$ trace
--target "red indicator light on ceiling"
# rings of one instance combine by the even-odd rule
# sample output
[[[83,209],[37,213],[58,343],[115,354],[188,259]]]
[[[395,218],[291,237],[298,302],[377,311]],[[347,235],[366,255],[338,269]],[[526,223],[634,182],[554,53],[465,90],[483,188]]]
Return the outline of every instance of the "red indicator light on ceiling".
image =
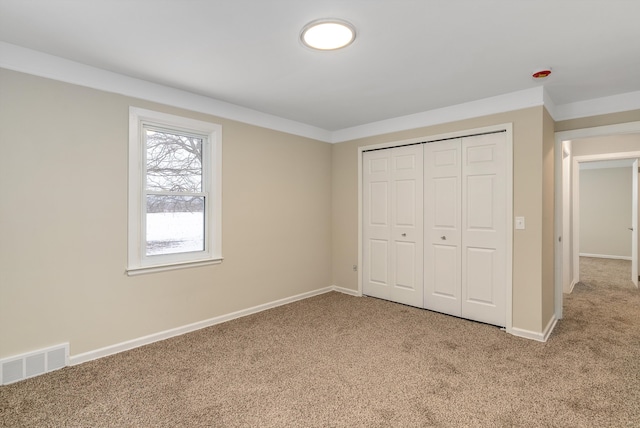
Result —
[[[533,73],[532,76],[535,79],[543,79],[547,77],[551,74],[551,70],[549,69],[543,69],[545,70],[540,70]]]

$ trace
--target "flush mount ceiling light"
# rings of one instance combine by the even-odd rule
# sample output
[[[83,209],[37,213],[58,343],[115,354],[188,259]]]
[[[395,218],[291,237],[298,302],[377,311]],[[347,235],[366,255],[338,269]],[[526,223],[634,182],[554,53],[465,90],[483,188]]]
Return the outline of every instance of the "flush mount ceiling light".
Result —
[[[317,50],[336,50],[347,46],[354,41],[356,34],[354,26],[348,22],[337,19],[319,19],[311,22],[304,26],[300,35],[300,39],[304,45]]]

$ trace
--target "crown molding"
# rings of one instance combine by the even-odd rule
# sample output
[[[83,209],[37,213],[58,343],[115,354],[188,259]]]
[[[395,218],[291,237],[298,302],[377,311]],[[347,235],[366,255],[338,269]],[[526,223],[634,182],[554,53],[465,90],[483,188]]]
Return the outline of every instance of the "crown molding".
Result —
[[[543,90],[543,94],[544,106],[553,119],[556,120],[557,112],[557,107],[549,95],[545,87]]]
[[[330,142],[332,137],[331,132],[320,128],[243,107],[185,91],[108,71],[44,53],[0,41],[0,67],[16,71],[100,90],[173,106],[270,129],[284,132],[322,141]]]
[[[640,109],[640,91],[556,106],[542,86],[460,104],[332,131],[185,91],[108,71],[37,51],[0,41],[0,67],[29,74],[181,108],[325,142],[335,143],[423,127],[543,105],[555,121]]]
[[[570,103],[556,106],[555,114],[551,114],[555,121],[567,120],[606,114],[640,109],[640,91],[626,93],[593,99]]]
[[[373,136],[445,123],[498,113],[516,110],[544,104],[542,86],[506,94],[451,106],[380,121],[334,131],[333,136],[333,142],[335,143]]]

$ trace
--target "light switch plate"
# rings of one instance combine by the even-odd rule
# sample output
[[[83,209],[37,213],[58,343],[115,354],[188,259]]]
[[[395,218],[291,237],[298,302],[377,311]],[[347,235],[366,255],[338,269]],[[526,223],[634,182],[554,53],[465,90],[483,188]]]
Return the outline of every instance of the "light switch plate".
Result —
[[[525,218],[523,217],[515,217],[515,229],[522,230],[526,229],[525,228]]]

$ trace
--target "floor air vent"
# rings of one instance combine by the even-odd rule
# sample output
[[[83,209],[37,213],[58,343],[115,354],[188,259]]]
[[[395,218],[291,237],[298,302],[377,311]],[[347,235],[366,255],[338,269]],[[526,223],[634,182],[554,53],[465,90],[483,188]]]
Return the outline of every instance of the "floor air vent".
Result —
[[[68,364],[69,350],[69,344],[65,343],[36,351],[0,360],[0,384],[5,385],[56,370],[64,367]]]

